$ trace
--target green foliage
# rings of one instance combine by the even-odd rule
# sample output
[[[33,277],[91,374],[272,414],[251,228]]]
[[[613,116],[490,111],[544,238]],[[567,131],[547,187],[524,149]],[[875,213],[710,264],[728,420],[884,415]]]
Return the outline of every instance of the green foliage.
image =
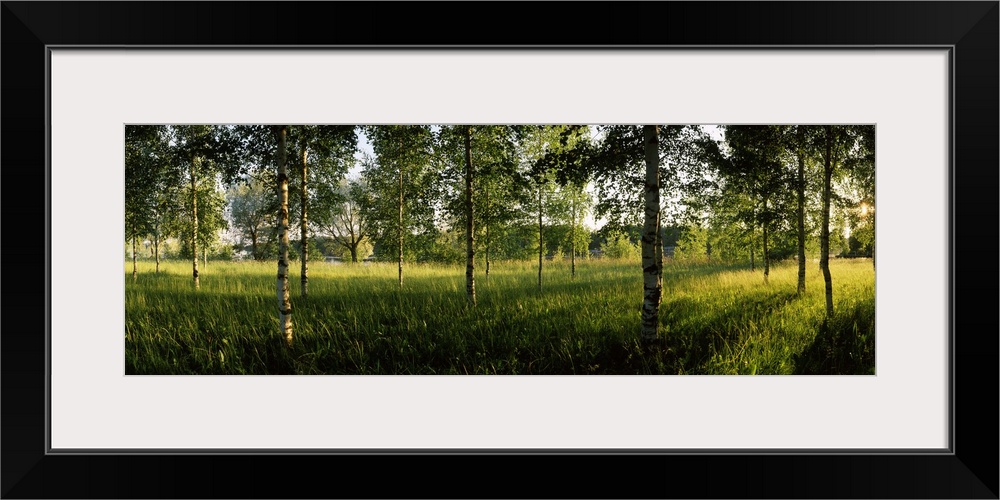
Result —
[[[314,239],[310,238],[308,250],[309,253],[308,258],[309,262],[323,262],[325,258],[322,248],[318,245]],[[301,256],[302,240],[300,239],[295,239],[290,241],[289,250],[289,260],[299,260]]]
[[[520,150],[530,127],[507,125],[456,125],[441,127],[434,142],[436,171],[440,177],[436,192],[440,216],[439,223],[464,236],[467,231],[468,208],[466,204],[467,183],[466,136],[468,132],[469,159],[472,166],[471,182],[473,195],[472,204],[475,245],[479,248],[486,238],[486,228],[491,232],[490,245],[492,249],[492,234],[505,227],[522,222],[521,218],[529,213],[527,209],[532,193],[530,184],[521,168]]]
[[[235,249],[233,245],[229,244],[220,244],[213,247],[211,257],[213,260],[232,261],[234,258],[235,253]]]
[[[219,190],[215,178],[206,178],[196,185],[198,225],[198,247],[210,247],[219,240],[219,233],[230,226],[225,216],[226,200],[224,193]],[[182,186],[174,191],[176,198],[172,201],[174,216],[167,222],[166,231],[180,239],[182,244],[178,254],[190,259],[191,238],[193,221],[193,214],[191,202],[192,198],[190,186]]]
[[[438,233],[431,243],[427,246],[421,256],[420,261],[459,265],[458,264],[464,263],[466,257],[465,252],[465,242],[460,233],[453,230],[446,230]]]
[[[380,126],[366,126],[365,131],[372,144],[375,156],[363,159],[362,179],[369,195],[363,197],[361,208],[370,231],[377,258],[381,260],[397,260],[400,234],[403,238],[405,259],[415,260],[413,249],[406,242],[414,234],[424,233],[434,227],[435,187],[436,174],[432,160],[433,136],[428,126]]]
[[[169,154],[167,128],[159,126],[141,126],[127,125],[125,133],[125,230],[127,239],[141,238],[149,234],[161,235],[161,229],[166,219],[171,216],[170,200],[175,196],[171,191],[177,184],[176,172],[171,169],[171,158]]]
[[[337,239],[325,237],[315,237],[317,247],[322,249],[322,254],[337,257],[344,262],[352,262],[352,255],[349,246],[344,244]],[[357,261],[360,262],[372,254],[374,248],[370,240],[366,238],[360,241],[356,248]]]
[[[516,223],[504,226],[491,229],[490,248],[491,258],[495,260],[527,260],[537,255],[537,226],[529,223]],[[481,242],[485,245],[485,241]]]
[[[611,259],[625,259],[636,260],[640,258],[641,254],[640,246],[636,243],[632,242],[626,234],[620,231],[612,231],[606,237],[606,241],[601,247],[602,256]]]
[[[352,248],[360,261],[366,258],[374,249],[372,237],[373,229],[373,216],[367,209],[375,205],[372,200],[374,196],[366,182],[362,179],[349,180],[341,179],[336,182],[318,183],[316,202],[311,212],[310,221],[318,234],[329,238],[332,244],[328,252],[345,260],[352,260]],[[388,238],[383,238],[383,243],[387,242]]]
[[[272,174],[249,179],[245,182],[231,188],[228,193],[230,219],[234,230],[238,237],[241,249],[252,259],[257,260],[269,259],[277,253],[277,235],[276,218],[278,211],[278,200],[274,193],[276,184]]]
[[[709,239],[709,231],[700,225],[691,225],[686,227],[682,231],[682,235],[674,251],[674,259],[681,261],[706,261],[709,257],[708,253],[710,248]]]

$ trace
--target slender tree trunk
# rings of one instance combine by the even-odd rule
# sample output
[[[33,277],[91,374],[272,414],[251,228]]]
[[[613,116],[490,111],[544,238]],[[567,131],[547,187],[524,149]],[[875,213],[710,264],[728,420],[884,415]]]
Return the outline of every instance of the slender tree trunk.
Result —
[[[196,180],[196,175],[195,171],[198,158],[193,158],[191,162],[190,174],[190,178],[192,202],[192,238],[191,242],[192,248],[193,275],[194,285],[196,289],[200,288],[197,252],[198,218],[197,211]]]
[[[805,258],[805,226],[804,221],[805,207],[805,185],[804,170],[803,133],[802,127],[800,125],[798,133],[799,134],[797,156],[798,161],[797,198],[797,214],[798,218],[797,222],[798,242],[798,276],[797,293],[801,295],[805,292],[806,267]]]
[[[354,233],[353,224],[353,214],[349,218],[349,222],[347,226],[348,239],[345,241],[336,240],[340,243],[351,253],[352,263],[356,263],[356,250],[357,252],[358,239]],[[350,206],[348,210],[351,210]]]
[[[291,318],[292,308],[290,300],[289,273],[289,210],[288,206],[289,196],[289,180],[286,155],[287,125],[277,127],[278,168],[277,178],[279,201],[279,250],[277,280],[277,295],[280,329],[287,346],[291,348],[293,337],[293,327]]]
[[[571,249],[571,279],[575,278],[575,253],[576,255],[575,246],[576,224],[576,193],[571,193],[571,231],[570,235]]]
[[[154,234],[153,244],[154,246],[155,270],[156,274],[159,272],[159,256],[158,247],[159,239],[158,234]],[[158,233],[158,227],[157,230]]]
[[[485,224],[485,274],[487,278],[489,278],[490,270],[490,227],[489,220],[487,217],[487,221]],[[492,214],[492,208],[490,204],[490,192],[488,186],[485,190],[486,208],[488,214]]]
[[[754,244],[751,237],[750,251],[751,269],[752,272],[755,272],[755,263]]]
[[[642,341],[646,343],[656,340],[658,336],[659,319],[658,315],[662,290],[662,261],[658,261],[655,247],[658,236],[660,221],[659,176],[658,125],[644,125],[643,130],[646,169],[645,174],[645,211],[642,241],[642,259],[644,294],[642,313]]]
[[[538,270],[538,288],[540,292],[542,289],[542,279],[543,257],[543,227],[542,214],[543,210],[542,199],[542,189],[541,184],[539,184],[538,197],[538,239],[539,243]]]
[[[402,166],[400,166],[399,173],[399,187],[398,210],[398,284],[401,289],[403,280],[403,179]]]
[[[832,127],[828,125],[825,128],[826,135],[825,146],[823,200],[822,224],[820,238],[820,266],[824,277],[825,285],[826,311],[828,316],[833,316],[832,280],[829,267],[829,228],[830,218],[832,163]]]
[[[258,249],[257,235],[256,231],[251,231],[251,242],[252,258],[256,261],[260,260],[260,257]]]
[[[132,258],[133,268],[132,275],[134,283],[137,279],[137,269],[136,246],[136,241],[137,237],[133,236],[132,241]]]
[[[769,275],[769,266],[768,243],[768,229],[765,223],[763,227],[763,253],[762,257],[764,265],[764,270],[763,274],[765,283],[769,282],[768,281]]]
[[[207,244],[202,246],[203,260],[203,265],[206,269],[207,267]]]
[[[474,305],[476,302],[474,276],[474,238],[473,187],[473,178],[474,172],[471,160],[471,127],[467,126],[465,130],[465,150],[466,170],[465,174],[466,188],[466,247],[467,253],[466,276],[466,288],[468,300]]]
[[[655,246],[656,252],[655,257],[657,264],[660,270],[661,278],[662,283],[663,257],[662,227],[658,218],[657,227],[657,232]],[[661,294],[662,297],[662,291]]]
[[[768,225],[766,220],[762,223],[763,237],[763,254],[762,256],[764,264],[764,280],[767,284],[769,276],[769,263],[768,240]],[[765,197],[763,201],[763,207],[766,214],[768,198]]]
[[[300,258],[301,262],[301,288],[300,295],[307,298],[308,292],[308,240],[307,217],[307,204],[308,200],[307,187],[308,174],[307,161],[308,153],[307,148],[304,144],[300,146],[301,180],[300,197],[301,212],[300,223],[301,254]]]

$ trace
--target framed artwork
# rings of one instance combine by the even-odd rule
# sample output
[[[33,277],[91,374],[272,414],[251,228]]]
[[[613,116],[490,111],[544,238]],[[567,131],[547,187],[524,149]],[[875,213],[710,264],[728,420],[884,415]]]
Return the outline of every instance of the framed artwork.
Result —
[[[969,305],[996,298],[995,267],[983,242],[997,241],[997,2],[580,4],[572,7],[587,20],[570,28],[545,19],[519,4],[468,4],[476,15],[548,37],[513,42],[500,29],[443,24],[449,4],[175,3],[4,2],[4,163],[10,186],[45,186],[7,212],[42,234],[7,246],[16,283],[35,284],[39,294],[9,299],[9,317],[25,320],[4,335],[4,497],[301,497],[322,481],[288,480],[300,468],[329,467],[343,478],[328,496],[448,496],[457,492],[430,474],[443,468],[477,483],[474,496],[738,497],[997,497],[996,428],[976,422],[996,422],[996,314]],[[372,375],[167,375],[171,370],[130,371],[122,279],[123,131],[134,124],[271,124],[352,124],[679,123],[700,125],[859,124],[874,126],[878,211],[874,373],[865,375],[586,375],[415,375],[383,370]],[[350,479],[375,468],[392,471],[383,485]],[[576,471],[576,479],[546,474],[561,462]],[[509,467],[525,469],[525,481],[510,481]]]

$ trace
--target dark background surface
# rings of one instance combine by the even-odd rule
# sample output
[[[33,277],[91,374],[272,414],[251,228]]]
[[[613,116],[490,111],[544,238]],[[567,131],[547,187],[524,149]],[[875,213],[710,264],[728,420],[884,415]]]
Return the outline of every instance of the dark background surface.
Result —
[[[998,240],[998,93],[998,2],[741,2],[557,3],[574,15],[552,15],[536,3],[468,3],[176,2],[2,2],[2,161],[6,199],[3,221],[19,231],[1,248],[6,262],[2,348],[2,494],[4,498],[246,498],[385,497],[742,498],[998,498],[998,342],[996,245]],[[45,149],[46,45],[250,45],[684,45],[770,45],[807,47],[819,45],[954,45],[954,159],[953,182],[954,454],[908,456],[862,454],[610,455],[488,454],[296,455],[157,454],[45,455],[46,283],[40,270],[46,268],[45,230],[35,221],[47,211]]]

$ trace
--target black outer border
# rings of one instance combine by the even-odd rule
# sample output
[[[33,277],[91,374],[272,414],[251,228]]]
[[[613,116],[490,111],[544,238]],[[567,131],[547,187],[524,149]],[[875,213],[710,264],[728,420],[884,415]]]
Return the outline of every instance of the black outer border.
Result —
[[[310,3],[270,2],[171,3],[81,2],[2,2],[2,94],[2,163],[7,173],[9,227],[33,227],[24,223],[45,214],[45,254],[32,244],[3,247],[10,282],[35,294],[5,294],[7,332],[2,338],[2,495],[6,498],[171,497],[301,498],[306,497],[456,497],[923,498],[998,498],[997,332],[997,264],[989,250],[998,240],[998,37],[999,2],[757,2],[574,3],[574,17],[550,18],[535,4]],[[325,455],[225,455],[190,453],[171,455],[46,455],[47,332],[35,318],[48,314],[49,238],[47,52],[49,46],[297,46],[449,46],[482,47],[514,39],[524,46],[580,46],[798,46],[880,47],[951,46],[953,77],[951,259],[953,342],[953,454],[725,454],[665,455],[605,454],[471,453],[455,456],[431,450],[409,454]],[[45,281],[37,279],[40,267],[46,270]]]

